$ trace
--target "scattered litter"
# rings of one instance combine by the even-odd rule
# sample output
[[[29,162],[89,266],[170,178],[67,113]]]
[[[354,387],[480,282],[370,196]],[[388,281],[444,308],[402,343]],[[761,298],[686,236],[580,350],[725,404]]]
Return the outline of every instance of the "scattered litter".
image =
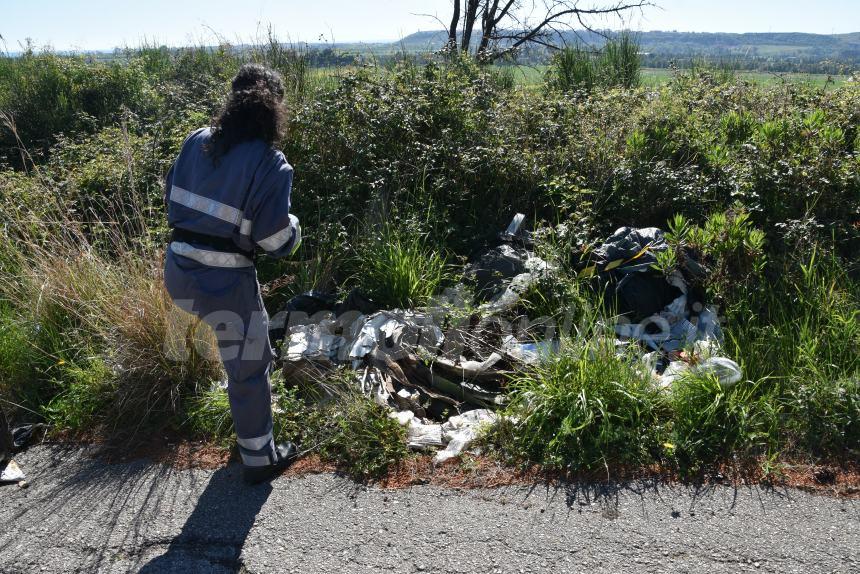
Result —
[[[480,311],[491,314],[502,313],[510,310],[516,307],[522,296],[537,280],[536,276],[531,273],[527,272],[517,275],[512,279],[504,290],[491,297],[489,301],[480,308]]]
[[[487,427],[496,423],[497,416],[494,412],[484,409],[476,409],[451,418],[442,425],[443,440],[447,442],[446,448],[435,455],[434,463],[438,464],[460,455],[471,446],[482,426]]]
[[[22,481],[26,478],[24,473],[13,459],[0,464],[0,483],[10,483]]]
[[[8,423],[5,415],[0,409],[0,484],[24,481],[25,475],[15,461],[11,459],[13,450],[19,448],[17,445],[19,440],[21,446],[24,446],[33,432],[33,428],[37,426],[44,427],[44,425],[27,425],[27,427],[19,427],[19,432],[16,439],[15,433],[10,433]]]
[[[326,375],[343,365],[356,370],[355,384],[364,394],[392,411],[391,416],[407,429],[409,447],[417,450],[440,449],[433,458],[437,464],[460,455],[472,445],[481,425],[495,424],[494,410],[506,403],[505,387],[509,374],[520,366],[534,364],[559,352],[560,342],[547,330],[540,331],[541,322],[534,322],[514,335],[509,321],[518,316],[522,296],[538,282],[552,277],[553,267],[534,253],[530,234],[522,229],[526,216],[518,213],[499,237],[500,243],[473,256],[464,271],[464,282],[448,289],[428,308],[413,310],[383,310],[355,289],[340,303],[334,295],[312,290],[292,298],[270,321],[270,337],[282,336],[281,357],[287,377],[315,382],[325,390]],[[704,303],[703,268],[691,253],[684,256],[682,264],[667,275],[655,268],[658,254],[670,248],[662,231],[656,228],[637,229],[624,226],[591,252],[579,275],[589,277],[624,318],[606,342],[621,357],[641,356],[641,369],[662,387],[669,388],[686,373],[712,373],[725,388],[743,379],[738,364],[720,355],[722,337],[715,309]],[[473,308],[467,317],[452,311]]]
[[[392,412],[388,416],[398,421],[401,426],[407,426],[414,417],[414,412],[406,410],[408,411]]]
[[[393,358],[397,359],[413,350],[420,350],[427,354],[434,354],[444,342],[444,335],[441,329],[433,323],[431,314],[408,311],[395,310],[380,312],[366,317],[362,317],[353,324],[351,338],[353,342],[349,351],[348,358],[354,361],[362,359],[377,348]]]
[[[295,326],[314,324],[328,317],[340,318],[345,315],[359,316],[374,313],[379,310],[379,306],[361,293],[358,289],[353,289],[342,302],[337,302],[335,295],[318,291],[310,291],[294,296],[273,316],[269,320],[269,337],[272,342],[281,341]]]
[[[742,380],[743,376],[739,365],[730,359],[722,357],[710,357],[699,363],[690,363],[682,361],[674,361],[670,363],[660,378],[660,385],[665,388],[669,387],[688,373],[697,375],[710,374],[715,376],[722,387],[727,388],[732,386]]]
[[[303,313],[308,316],[312,316],[320,312],[333,311],[337,303],[335,295],[314,290],[294,296],[286,304],[284,310],[291,313]]]
[[[447,375],[459,378],[464,381],[497,381],[508,373],[494,368],[503,358],[501,354],[494,352],[484,361],[468,360],[461,356],[459,363],[445,358],[439,358],[435,361],[434,366]]]

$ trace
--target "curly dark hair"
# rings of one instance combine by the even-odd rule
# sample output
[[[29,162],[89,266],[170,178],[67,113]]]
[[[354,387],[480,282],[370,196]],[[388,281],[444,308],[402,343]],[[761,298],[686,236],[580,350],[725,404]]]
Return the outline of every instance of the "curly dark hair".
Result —
[[[234,146],[242,142],[260,139],[272,146],[284,137],[285,127],[285,110],[283,104],[284,90],[282,78],[277,72],[259,64],[246,64],[241,67],[231,83],[231,91],[222,110],[213,121],[211,140],[206,149],[216,163],[223,156]]]

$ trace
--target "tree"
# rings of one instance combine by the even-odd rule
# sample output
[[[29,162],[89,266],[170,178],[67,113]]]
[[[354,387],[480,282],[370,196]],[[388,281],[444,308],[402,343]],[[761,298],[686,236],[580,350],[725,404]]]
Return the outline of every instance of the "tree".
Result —
[[[566,29],[576,33],[575,25],[587,31],[600,33],[595,28],[596,21],[607,18],[620,19],[626,12],[652,5],[648,0],[616,0],[612,3],[586,5],[580,0],[453,0],[453,11],[448,33],[449,49],[454,49],[460,35],[460,50],[467,54],[472,48],[472,39],[477,24],[480,37],[474,52],[480,61],[491,62],[514,52],[522,46],[529,44],[537,44],[556,49],[561,37],[561,30]]]

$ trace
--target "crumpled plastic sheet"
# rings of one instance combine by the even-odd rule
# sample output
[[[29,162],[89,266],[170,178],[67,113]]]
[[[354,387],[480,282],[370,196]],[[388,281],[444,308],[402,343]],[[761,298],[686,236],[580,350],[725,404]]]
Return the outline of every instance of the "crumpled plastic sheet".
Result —
[[[450,418],[447,422],[442,424],[443,439],[447,444],[445,449],[437,452],[432,462],[438,464],[459,456],[468,449],[477,437],[482,427],[486,428],[496,423],[498,416],[492,411],[485,409],[476,409]]]
[[[388,415],[397,421],[402,426],[407,427],[408,446],[415,450],[425,450],[430,448],[447,447],[435,454],[433,461],[437,464],[459,456],[469,448],[477,437],[481,429],[489,427],[497,422],[498,417],[493,411],[486,409],[475,409],[452,417],[446,422],[442,424],[425,423],[410,411],[393,412]]]
[[[519,341],[512,335],[507,335],[502,342],[502,351],[507,355],[519,362],[526,364],[533,364],[558,352],[560,345],[559,341],[555,340],[551,341],[526,342],[524,343]]]
[[[342,337],[332,334],[331,329],[334,322],[330,320],[325,320],[320,323],[295,326],[291,328],[289,335],[284,344],[284,358],[288,361],[297,361],[304,359],[322,362],[330,362],[335,361],[339,350],[344,341]]]
[[[729,388],[742,380],[743,376],[739,365],[733,360],[723,357],[711,357],[701,362],[693,364],[681,361],[675,361],[671,362],[660,378],[660,385],[665,388],[670,387],[688,373],[700,375],[705,374],[715,375],[722,387]]]
[[[429,314],[407,311],[395,310],[380,312],[371,316],[363,317],[354,323],[350,337],[352,341],[348,356],[353,361],[362,359],[377,348],[395,357],[416,348],[432,354],[439,349],[444,342],[444,334]]]
[[[656,258],[652,253],[666,250],[668,247],[662,230],[656,227],[642,228],[621,227],[616,230],[603,244],[593,250],[593,256],[595,260],[605,263],[628,260],[639,254],[647,246],[648,250],[637,259],[637,264],[651,265],[656,262]]]
[[[661,353],[656,351],[643,355],[641,359],[644,368],[653,375],[661,388],[668,389],[687,374],[711,374],[715,376],[722,387],[729,388],[742,380],[743,376],[740,366],[734,361],[725,357],[719,356],[720,348],[718,344],[712,340],[694,342],[691,348],[692,357],[690,361],[671,361],[661,375],[657,373],[658,362],[662,359]]]
[[[667,285],[675,288],[680,294],[657,312],[634,324],[620,323],[615,326],[616,333],[622,337],[638,339],[654,350],[675,351],[688,347],[697,340],[711,340],[722,341],[722,334],[717,323],[716,313],[712,308],[706,307],[700,311],[694,323],[688,310],[688,286],[683,274],[677,268],[665,280]],[[615,269],[614,273],[622,272],[627,275],[619,282],[619,287],[636,273],[653,273],[651,267],[656,261],[656,253],[669,249],[663,231],[657,228],[637,228],[623,227],[618,229],[601,245],[592,252],[592,259],[610,269]],[[692,266],[691,273],[697,275],[702,272],[701,267],[691,259],[687,260],[688,267]]]
[[[0,483],[9,483],[18,482],[24,480],[26,477],[24,473],[13,459],[6,462],[0,462]]]
[[[399,425],[407,427],[407,433],[408,447],[415,450],[423,450],[429,448],[436,448],[444,446],[442,424],[425,424],[411,411],[407,410],[398,412],[391,412],[389,416],[398,421]]]

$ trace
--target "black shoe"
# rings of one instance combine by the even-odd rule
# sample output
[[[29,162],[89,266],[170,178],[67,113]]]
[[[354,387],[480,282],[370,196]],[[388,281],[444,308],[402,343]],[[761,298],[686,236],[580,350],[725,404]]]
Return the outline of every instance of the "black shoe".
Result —
[[[281,473],[293,463],[298,456],[298,450],[295,444],[287,442],[276,445],[276,451],[277,463],[265,466],[255,467],[243,466],[243,479],[246,484],[258,484],[273,479]]]

